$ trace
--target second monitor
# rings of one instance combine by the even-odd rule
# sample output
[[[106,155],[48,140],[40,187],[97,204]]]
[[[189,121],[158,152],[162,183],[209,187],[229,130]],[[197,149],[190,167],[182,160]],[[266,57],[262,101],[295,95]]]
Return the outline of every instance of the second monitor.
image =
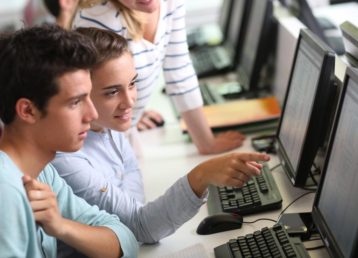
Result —
[[[328,129],[326,123],[329,113],[330,102],[335,91],[333,83],[334,77],[335,53],[315,35],[311,32],[307,30],[301,30],[294,59],[294,65],[290,77],[280,121],[276,136],[278,148],[278,153],[282,166],[294,186],[305,186],[307,179],[311,174],[311,169],[313,162],[318,150],[324,139],[325,133]]]
[[[316,153],[322,138],[319,134],[324,130],[323,126],[325,122],[324,115],[330,100],[334,72],[335,56],[333,51],[321,41],[318,37],[308,30],[301,30],[293,64],[285,101],[276,138],[278,142],[278,154],[285,170],[294,185],[304,185],[312,165]],[[232,212],[244,215],[280,208],[282,201],[279,190],[269,169],[265,166],[260,177],[252,178],[243,188],[221,187],[209,187],[208,209],[210,214],[225,212]]]

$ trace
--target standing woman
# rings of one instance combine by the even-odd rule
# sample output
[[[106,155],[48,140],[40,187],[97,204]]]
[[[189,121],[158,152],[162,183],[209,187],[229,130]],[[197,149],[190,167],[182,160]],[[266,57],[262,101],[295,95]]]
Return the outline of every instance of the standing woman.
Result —
[[[161,123],[162,117],[156,112],[145,112],[146,105],[162,72],[163,72],[166,86],[166,92],[172,99],[187,125],[191,137],[201,154],[210,154],[224,152],[241,146],[244,136],[237,131],[231,131],[214,136],[209,126],[202,110],[203,102],[198,84],[198,80],[192,65],[189,54],[186,40],[184,0],[113,0],[109,1],[93,0],[81,0],[78,11],[73,22],[73,27],[96,27],[113,31],[123,36],[128,40],[130,49],[134,56],[136,69],[138,76],[137,82],[138,96],[132,123],[140,130],[149,129],[155,127],[153,120]]]

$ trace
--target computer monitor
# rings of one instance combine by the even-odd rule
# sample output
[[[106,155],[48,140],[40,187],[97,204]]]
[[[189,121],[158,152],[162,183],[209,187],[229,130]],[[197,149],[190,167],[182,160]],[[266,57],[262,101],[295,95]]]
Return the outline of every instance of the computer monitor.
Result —
[[[277,153],[279,157],[283,168],[294,186],[305,186],[310,173],[313,162],[322,141],[322,137],[325,133],[326,115],[332,95],[335,92],[333,86],[335,58],[335,53],[327,45],[308,29],[302,29],[299,36],[289,81],[283,106],[279,125],[276,133],[277,145]]]
[[[336,51],[338,55],[344,54],[344,50],[343,43],[341,37],[334,36],[332,37],[327,37],[324,30],[323,26],[329,26],[326,24],[331,22],[326,19],[320,19],[322,20],[323,24],[320,24],[319,19],[316,17],[314,15],[311,8],[306,0],[290,0],[285,2],[287,6],[296,17],[314,33],[317,35],[325,42]],[[332,24],[329,27],[332,31],[333,27],[336,31],[338,29]],[[327,21],[323,23],[323,20]]]
[[[233,49],[233,61],[232,65],[233,69],[236,68],[237,64],[238,64],[246,32],[247,24],[251,6],[251,0],[235,0],[232,6],[232,10],[228,25],[224,44],[227,44],[229,49]]]
[[[243,44],[237,70],[239,81],[244,90],[254,92],[258,90],[258,86],[261,70],[268,56],[269,51],[271,51],[270,46],[270,37],[272,30],[273,19],[272,15],[273,9],[273,5],[271,0],[251,0],[251,7],[246,30],[246,34],[243,40]]]
[[[224,41],[227,39],[228,35],[229,28],[230,24],[230,20],[232,16],[233,5],[235,1],[233,0],[222,0],[222,4],[220,10],[219,21],[218,19],[219,26],[222,32],[223,40]]]
[[[234,0],[222,0],[222,4],[220,8],[218,23],[209,24],[200,26],[195,28],[187,29],[187,41],[189,49],[194,49],[198,47],[214,46],[223,44],[228,36],[228,31],[230,23],[231,14],[233,11],[233,6]]]
[[[321,181],[319,188],[316,195],[312,211],[313,220],[331,257],[358,257],[358,203],[356,199],[358,194],[358,163],[357,159],[358,147],[358,137],[356,129],[358,122],[358,72],[352,68],[347,69],[342,92],[328,146],[328,150],[323,169]]]

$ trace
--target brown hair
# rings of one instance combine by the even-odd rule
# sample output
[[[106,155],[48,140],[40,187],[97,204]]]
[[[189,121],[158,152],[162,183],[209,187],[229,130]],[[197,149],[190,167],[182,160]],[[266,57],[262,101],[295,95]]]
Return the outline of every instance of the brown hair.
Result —
[[[84,36],[74,31],[67,31],[58,26],[52,25],[45,25],[37,27],[32,27],[19,30],[7,35],[0,35],[0,117],[5,124],[10,124],[14,119],[16,114],[15,105],[19,98],[26,98],[32,101],[45,116],[48,100],[59,92],[57,81],[58,78],[65,73],[82,69],[91,69],[95,64],[97,55],[95,45]]]
[[[96,67],[110,60],[121,56],[125,53],[130,53],[127,42],[125,38],[111,31],[92,27],[86,28],[81,27],[76,29],[76,31],[90,39],[94,45],[97,51],[96,63]]]
[[[134,40],[138,40],[143,38],[144,32],[144,28],[145,22],[143,18],[140,13],[135,11],[128,8],[122,4],[117,0],[109,0],[117,9],[120,13],[124,19],[126,23],[128,33],[130,37]],[[102,0],[80,0],[79,7],[82,8],[89,8],[102,2],[104,1]]]

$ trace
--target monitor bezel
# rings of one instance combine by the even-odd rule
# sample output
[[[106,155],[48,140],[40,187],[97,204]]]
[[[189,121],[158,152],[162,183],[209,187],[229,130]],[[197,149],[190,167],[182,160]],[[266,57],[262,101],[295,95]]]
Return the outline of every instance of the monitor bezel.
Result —
[[[254,63],[251,75],[248,75],[242,64],[242,52],[240,55],[239,61],[237,67],[237,72],[239,81],[242,86],[246,91],[251,92],[255,92],[259,89],[258,85],[260,77],[261,68],[266,60],[270,46],[269,42],[270,40],[270,35],[272,31],[273,19],[273,5],[272,0],[265,0],[267,3],[262,25],[257,51],[255,51],[256,55],[254,59]],[[246,25],[245,38],[242,39],[241,53],[244,49],[244,42],[247,35],[248,27],[250,18],[248,16]],[[254,3],[251,3],[250,9],[250,17],[253,9]],[[263,0],[257,0],[262,2]]]
[[[285,172],[293,185],[299,187],[304,187],[309,176],[310,170],[313,163],[321,142],[321,136],[324,124],[324,114],[327,109],[329,100],[334,91],[333,85],[334,77],[335,53],[327,45],[308,29],[301,29],[296,48],[284,101],[281,115],[278,127],[276,132],[277,146],[277,153]],[[303,144],[298,162],[297,171],[294,170],[282,143],[279,137],[283,120],[285,115],[285,109],[292,81],[300,44],[303,39],[320,55],[323,56],[323,65],[320,72],[317,86],[312,107],[310,111],[310,116]]]
[[[222,42],[223,44],[227,39],[228,33],[231,19],[233,11],[233,7],[232,9],[235,0],[223,0],[222,6],[221,6],[219,18],[218,23],[223,35]],[[227,1],[226,3],[224,2]],[[226,4],[227,6],[224,5]]]
[[[327,248],[328,253],[333,257],[344,257],[343,254],[339,248],[337,242],[335,242],[334,237],[330,230],[321,213],[318,207],[318,205],[328,166],[330,157],[332,150],[339,121],[340,120],[341,112],[344,101],[349,80],[353,78],[358,83],[358,72],[352,68],[348,67],[347,68],[341,93],[337,107],[333,124],[329,139],[327,151],[322,171],[321,180],[317,191],[315,197],[312,210],[312,217],[315,224],[324,243]],[[358,257],[358,246],[357,244],[353,250],[353,257]],[[355,238],[358,242],[358,233]]]
[[[239,63],[242,52],[243,44],[247,29],[247,25],[249,18],[251,10],[252,1],[248,0],[241,0],[242,2],[243,8],[241,16],[241,18],[239,26],[239,33],[235,36],[237,36],[236,39],[233,44],[229,41],[230,35],[229,37],[230,27],[233,25],[231,21],[232,21],[232,17],[235,10],[235,5],[237,5],[238,0],[235,0],[233,4],[231,6],[232,10],[231,11],[231,16],[229,20],[229,24],[227,27],[226,38],[224,44],[228,45],[228,48],[233,50],[233,56],[234,54],[232,65],[232,69],[235,69]]]

